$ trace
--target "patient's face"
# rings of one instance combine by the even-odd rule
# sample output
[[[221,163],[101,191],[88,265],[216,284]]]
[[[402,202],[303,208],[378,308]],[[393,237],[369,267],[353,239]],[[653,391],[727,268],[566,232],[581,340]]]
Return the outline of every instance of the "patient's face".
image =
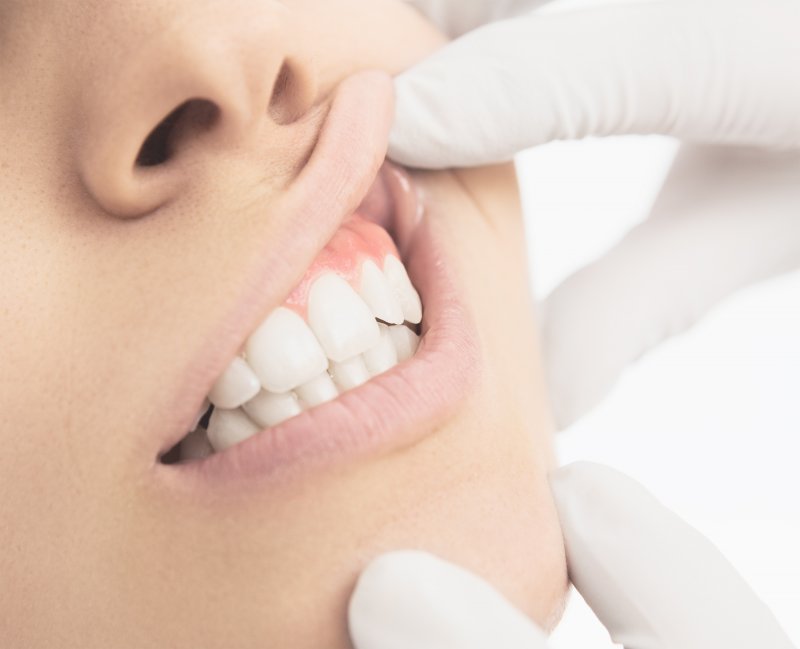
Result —
[[[416,548],[430,551],[482,574],[542,625],[558,616],[566,583],[563,548],[545,477],[551,462],[550,427],[538,365],[513,174],[509,168],[411,175],[425,211],[421,220],[402,173],[381,166],[392,115],[391,83],[381,74],[353,74],[368,67],[396,74],[435,49],[442,41],[420,16],[397,0],[145,0],[136,2],[0,0],[0,363],[0,409],[4,416],[0,462],[0,635],[7,647],[292,647],[348,647],[345,610],[358,570],[385,549]],[[421,323],[413,291],[386,255],[400,257],[421,297]],[[209,392],[216,407],[199,424],[195,421]],[[369,260],[378,268],[369,282],[363,277]]]

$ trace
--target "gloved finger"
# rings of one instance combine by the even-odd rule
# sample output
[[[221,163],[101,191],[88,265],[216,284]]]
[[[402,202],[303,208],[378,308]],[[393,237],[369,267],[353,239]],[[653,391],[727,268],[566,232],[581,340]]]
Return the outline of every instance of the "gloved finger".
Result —
[[[400,551],[386,554],[374,560],[362,573],[350,601],[349,624],[351,638],[356,649],[508,649],[546,649],[545,634],[489,584],[472,573],[424,552]]]
[[[453,38],[491,22],[525,14],[553,0],[470,0],[466,2],[462,0],[404,0],[408,4],[414,6],[444,33]]]
[[[577,463],[560,469],[553,474],[551,483],[564,532],[571,580],[609,631],[614,641],[629,649],[705,649],[720,647],[728,649],[751,649],[755,647],[791,649],[792,644],[771,613],[718,550],[702,535],[661,504],[640,485],[630,478],[607,467],[588,463]]]
[[[683,147],[648,220],[631,231],[620,243],[598,260],[575,273],[555,289],[543,303],[540,316],[544,365],[558,427],[565,428],[602,400],[625,368],[653,347],[690,327],[718,302],[746,286],[800,266],[800,154],[695,146]]]
[[[800,85],[796,81],[796,62],[800,60],[800,4],[794,0],[661,0],[525,16],[492,24],[463,36],[396,78],[396,118],[390,141],[390,157],[405,165],[428,168],[463,167],[507,160],[521,150],[552,140],[625,133],[665,133],[696,142],[752,144],[774,147],[800,147]]]

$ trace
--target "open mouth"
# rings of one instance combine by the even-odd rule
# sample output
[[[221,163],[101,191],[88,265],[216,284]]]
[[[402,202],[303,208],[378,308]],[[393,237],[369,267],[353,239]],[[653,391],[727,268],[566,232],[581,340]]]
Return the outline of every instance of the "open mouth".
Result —
[[[419,346],[423,311],[421,300],[389,232],[374,221],[385,220],[385,215],[367,210],[352,214],[309,267],[302,280],[281,306],[275,308],[246,340],[239,353],[213,385],[189,433],[160,459],[166,464],[200,460],[227,449],[360,386],[414,356]]]
[[[434,218],[426,217],[410,176],[390,163],[379,164],[386,147],[389,124],[373,118],[375,96],[366,94],[373,86],[354,80],[335,100],[315,151],[301,179],[297,195],[316,195],[300,205],[320,206],[320,195],[346,196],[357,190],[348,214],[317,255],[294,290],[249,331],[242,332],[234,351],[213,374],[201,367],[203,393],[188,392],[195,415],[187,407],[184,422],[158,454],[162,477],[179,487],[214,485],[214,494],[224,483],[290,474],[407,447],[440,429],[470,392],[481,370],[476,331],[446,252],[447,235]],[[339,179],[336,186],[324,179]]]

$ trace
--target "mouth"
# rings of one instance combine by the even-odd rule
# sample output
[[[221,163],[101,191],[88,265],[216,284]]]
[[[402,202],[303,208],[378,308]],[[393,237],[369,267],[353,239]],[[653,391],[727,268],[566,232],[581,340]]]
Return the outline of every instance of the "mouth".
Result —
[[[411,446],[432,434],[457,412],[458,406],[468,395],[478,373],[477,337],[444,253],[441,234],[428,218],[410,175],[391,163],[384,163],[359,197],[359,208],[344,218],[334,234],[281,305],[272,309],[256,328],[242,334],[237,354],[213,378],[183,436],[159,453],[158,464],[176,478],[210,481],[286,476],[317,467],[330,466]],[[321,164],[341,164],[345,154]],[[329,119],[325,129],[337,129],[336,120]]]

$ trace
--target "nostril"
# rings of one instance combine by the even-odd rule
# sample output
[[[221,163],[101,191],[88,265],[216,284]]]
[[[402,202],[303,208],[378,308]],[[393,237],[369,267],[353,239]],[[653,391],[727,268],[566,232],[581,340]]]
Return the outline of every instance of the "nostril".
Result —
[[[312,104],[316,95],[316,84],[308,81],[304,66],[298,64],[288,59],[283,64],[275,81],[268,110],[269,115],[277,124],[286,125],[293,123],[303,116]]]
[[[170,113],[167,117],[162,120],[148,136],[142,146],[136,158],[136,165],[144,167],[156,166],[162,164],[168,160],[170,156],[170,137],[175,125],[188,104],[183,104]]]
[[[169,113],[149,134],[142,145],[136,158],[136,167],[154,167],[168,162],[176,153],[187,139],[197,136],[212,129],[219,116],[219,108],[211,101],[200,99],[193,99],[182,104]]]

